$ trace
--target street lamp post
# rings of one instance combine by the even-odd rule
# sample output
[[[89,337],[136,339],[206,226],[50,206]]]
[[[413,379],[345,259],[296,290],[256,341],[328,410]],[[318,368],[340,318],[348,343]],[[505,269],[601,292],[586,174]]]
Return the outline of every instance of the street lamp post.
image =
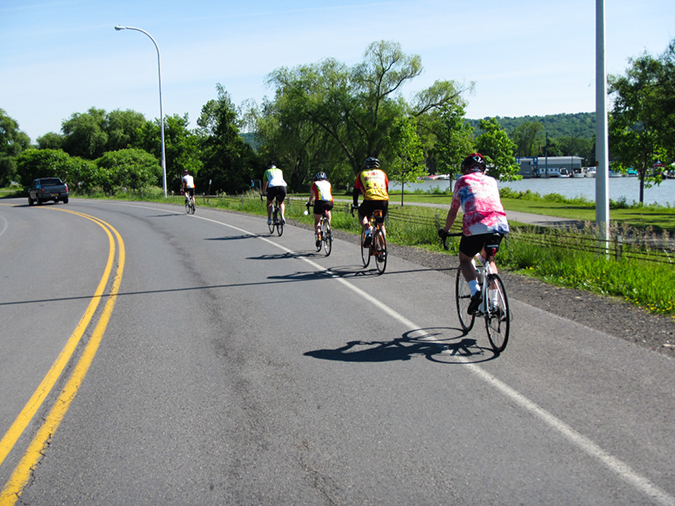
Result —
[[[157,51],[158,61],[159,90],[160,110],[161,149],[161,164],[163,172],[163,187],[165,199],[167,196],[166,160],[165,147],[164,121],[163,110],[162,91],[161,68],[161,57],[159,48],[154,38],[146,31],[139,28],[126,26],[116,26],[114,27],[117,31],[126,29],[131,30],[135,30],[143,33],[151,39],[155,46]]]

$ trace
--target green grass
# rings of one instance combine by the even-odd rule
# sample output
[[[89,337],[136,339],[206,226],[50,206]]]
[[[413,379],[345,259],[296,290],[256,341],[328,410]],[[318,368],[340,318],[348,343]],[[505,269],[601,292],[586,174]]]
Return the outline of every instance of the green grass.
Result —
[[[499,257],[500,268],[504,267],[512,271],[535,277],[551,284],[579,289],[621,298],[656,314],[675,315],[675,270],[671,264],[623,258],[619,259],[612,257],[608,259],[604,255],[581,250],[585,246],[579,238],[580,251],[573,247],[564,248],[547,245],[545,239],[546,231],[542,243],[533,244],[521,235],[521,229],[516,228],[500,250]]]

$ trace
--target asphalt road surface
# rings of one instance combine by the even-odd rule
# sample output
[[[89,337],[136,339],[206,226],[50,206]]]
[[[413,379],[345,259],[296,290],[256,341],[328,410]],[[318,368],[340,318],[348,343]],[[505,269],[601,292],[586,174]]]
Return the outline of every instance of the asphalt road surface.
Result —
[[[287,225],[283,236],[269,235],[264,218],[198,208],[194,216],[185,215],[181,206],[71,199],[70,203],[27,207],[23,198],[0,203],[0,505],[185,504],[487,504],[560,505],[675,504],[675,363],[671,358],[511,298],[513,317],[510,342],[502,355],[493,355],[480,320],[468,335],[462,334],[454,307],[454,275],[391,256],[384,276],[362,266],[357,245],[336,239],[330,258],[315,252],[311,231]]]

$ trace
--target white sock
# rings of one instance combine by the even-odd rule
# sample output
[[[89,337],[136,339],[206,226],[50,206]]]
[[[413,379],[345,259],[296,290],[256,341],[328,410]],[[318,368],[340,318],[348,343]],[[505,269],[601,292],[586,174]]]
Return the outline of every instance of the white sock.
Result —
[[[480,291],[480,287],[478,281],[476,280],[472,280],[474,281],[469,281],[468,284],[471,291],[472,296],[476,294],[475,293]]]

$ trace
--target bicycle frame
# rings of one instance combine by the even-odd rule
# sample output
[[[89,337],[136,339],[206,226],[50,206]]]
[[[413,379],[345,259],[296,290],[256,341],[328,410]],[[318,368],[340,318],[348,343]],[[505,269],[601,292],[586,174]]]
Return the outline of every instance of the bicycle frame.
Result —
[[[482,296],[480,304],[476,311],[471,314],[467,313],[472,294],[464,277],[461,266],[457,268],[455,287],[456,293],[456,305],[461,326],[465,333],[471,332],[476,317],[484,317],[487,336],[494,351],[497,355],[504,350],[508,341],[511,317],[505,288],[502,280],[497,273],[493,271],[489,261],[490,257],[484,259],[479,253],[470,261],[476,270]],[[447,250],[446,237],[451,236],[462,236],[461,232],[451,234],[440,234],[444,245]],[[496,245],[492,248],[486,246],[493,258],[496,251]]]

